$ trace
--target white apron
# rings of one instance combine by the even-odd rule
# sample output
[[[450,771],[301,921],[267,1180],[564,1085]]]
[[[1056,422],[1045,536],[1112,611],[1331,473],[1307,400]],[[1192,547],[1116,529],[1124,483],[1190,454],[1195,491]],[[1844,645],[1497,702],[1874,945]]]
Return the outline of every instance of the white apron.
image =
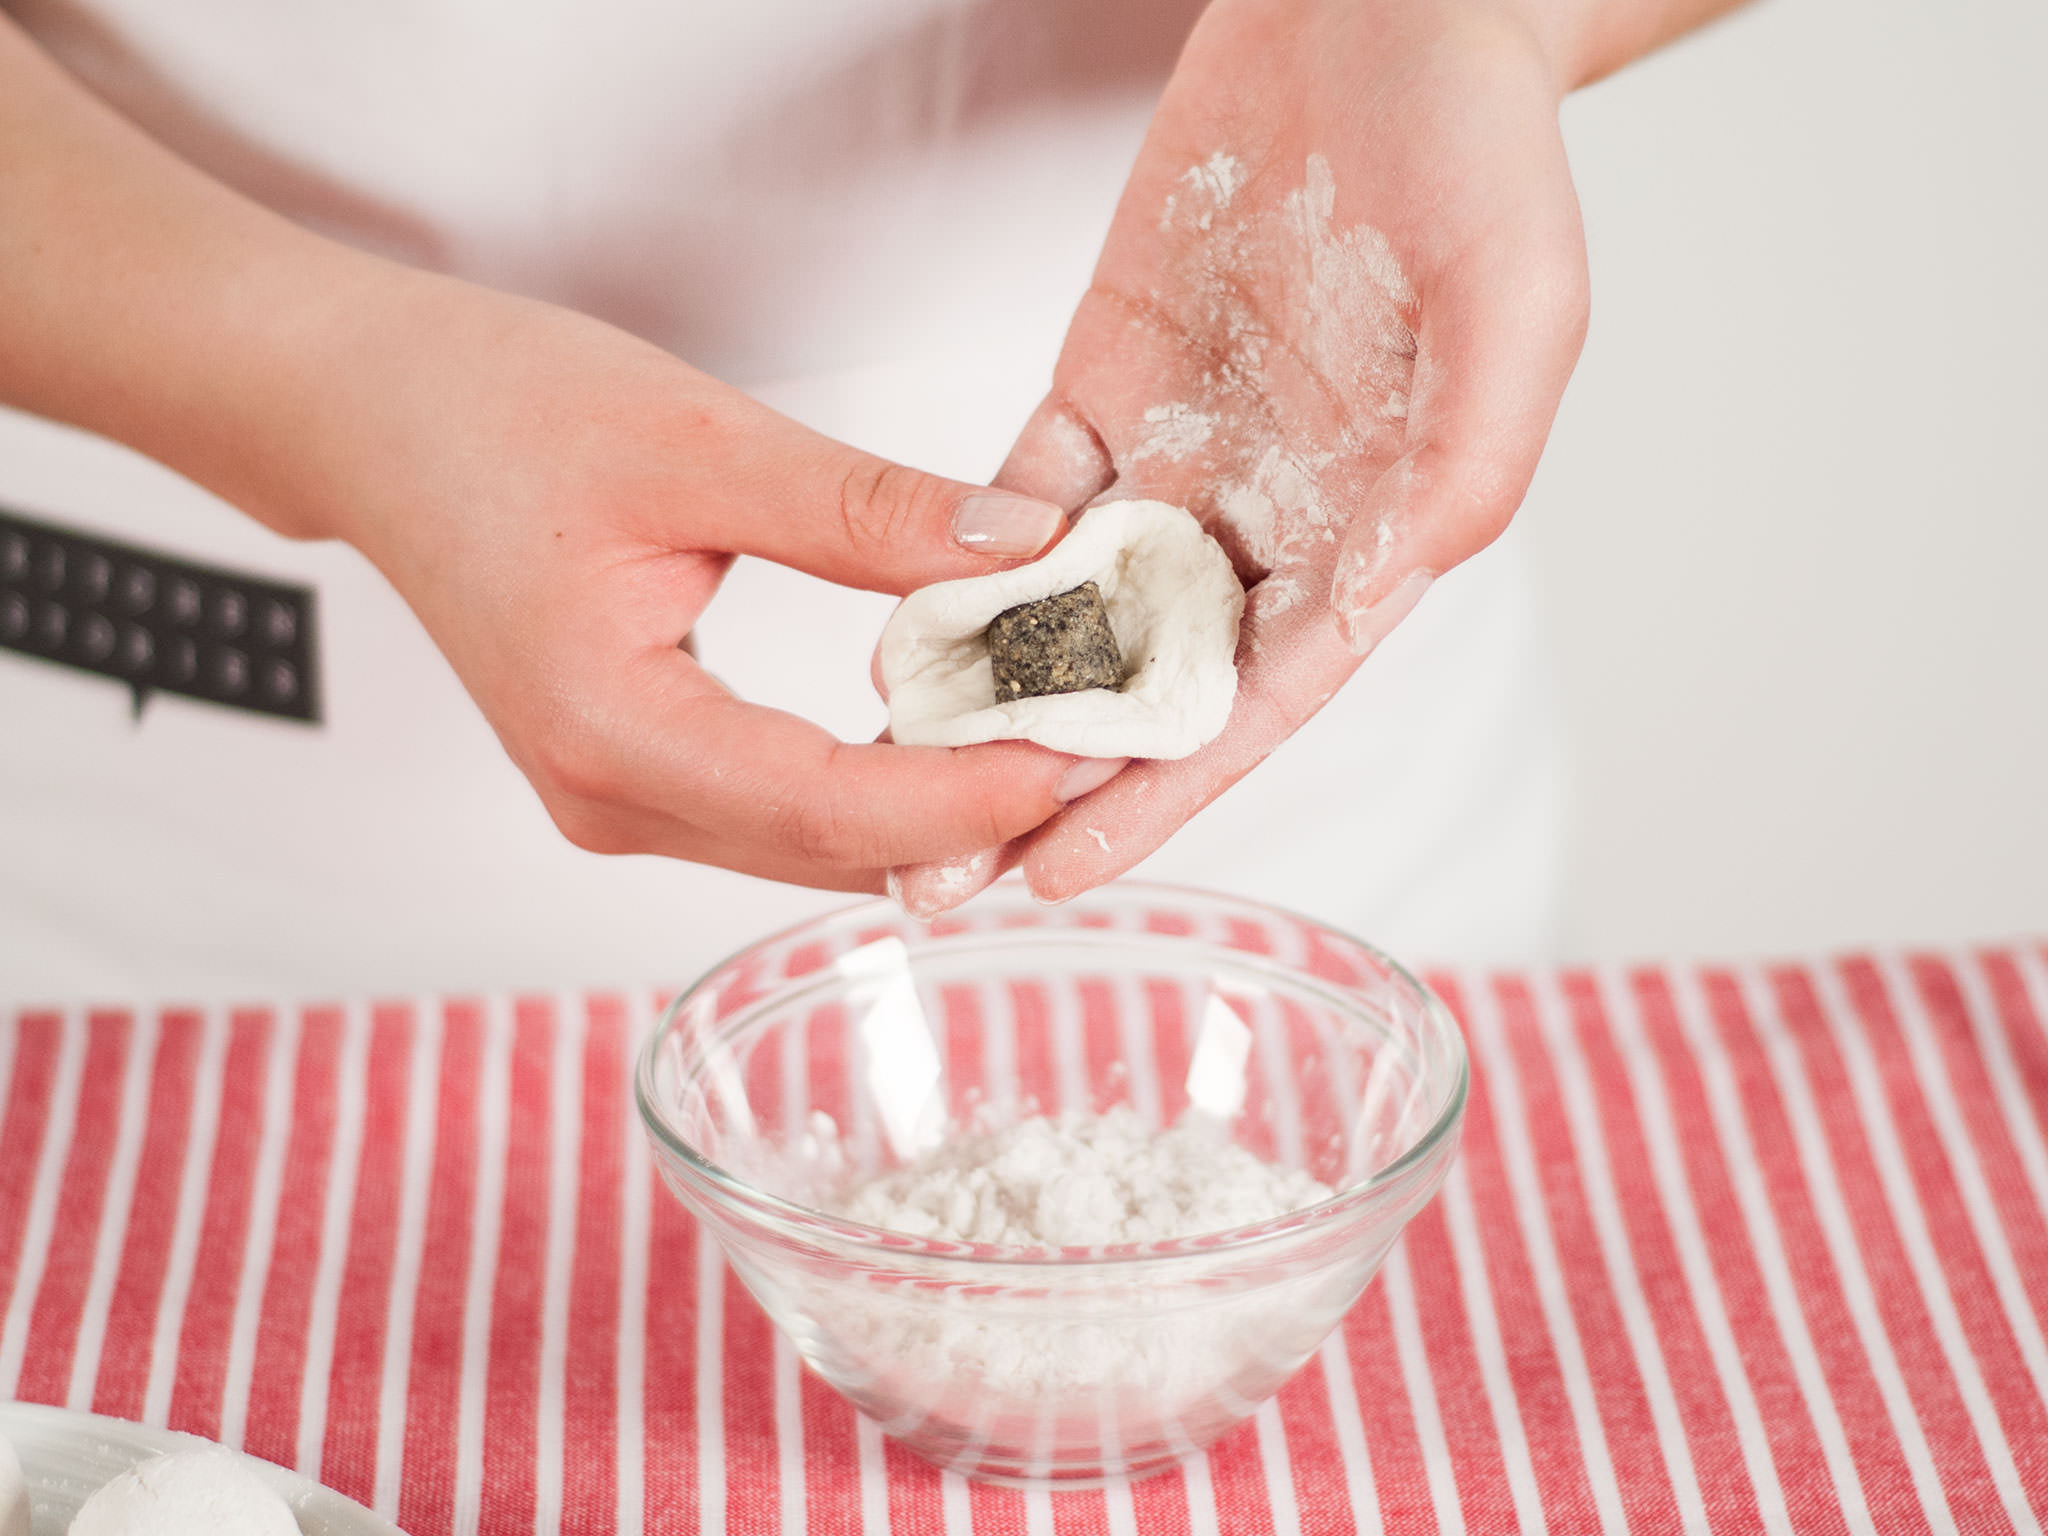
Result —
[[[933,471],[984,481],[1043,390],[1176,39],[1141,33],[1109,6],[776,0],[739,5],[401,0],[106,0],[84,11],[39,2],[13,7],[56,53],[175,148],[302,220],[387,252],[597,313],[644,334],[823,432]],[[651,857],[602,859],[565,843],[404,604],[351,549],[283,541],[176,476],[111,444],[14,413],[0,413],[0,509],[316,590],[322,721],[308,726],[158,693],[137,716],[113,681],[0,649],[0,998],[353,994],[411,989],[684,982],[735,946],[846,899]],[[1303,910],[1414,958],[1528,958],[1550,946],[1562,832],[1559,730],[1513,536],[1438,584],[1411,620],[1307,729],[1140,868],[1140,875],[1232,890]],[[743,560],[697,630],[704,661],[744,695],[796,710],[855,740],[881,728],[866,661],[889,601]]]

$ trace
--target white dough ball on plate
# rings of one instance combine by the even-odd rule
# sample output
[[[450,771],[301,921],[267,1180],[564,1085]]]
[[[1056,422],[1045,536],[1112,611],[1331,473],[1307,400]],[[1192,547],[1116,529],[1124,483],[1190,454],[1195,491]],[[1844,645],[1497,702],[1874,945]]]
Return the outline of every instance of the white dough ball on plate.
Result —
[[[223,1447],[177,1451],[146,1461],[112,1479],[89,1498],[71,1522],[68,1536],[301,1536],[298,1524],[285,1500]]]
[[[0,1433],[0,1536],[30,1536],[30,1504],[27,1486],[19,1459],[7,1437]]]

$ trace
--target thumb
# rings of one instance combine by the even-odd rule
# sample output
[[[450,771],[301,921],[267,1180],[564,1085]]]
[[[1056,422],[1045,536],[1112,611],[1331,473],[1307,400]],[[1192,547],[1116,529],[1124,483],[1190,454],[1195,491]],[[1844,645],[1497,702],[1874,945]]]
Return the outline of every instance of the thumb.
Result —
[[[1505,247],[1460,261],[1433,293],[1425,291],[1404,453],[1375,482],[1359,517],[1351,523],[1334,569],[1330,600],[1341,630],[1354,653],[1368,653],[1415,606],[1433,578],[1481,550],[1505,529],[1526,492],[1584,336],[1587,300],[1584,262],[1576,242],[1567,238],[1555,259],[1531,258],[1523,248]]]
[[[757,445],[776,488],[768,505],[735,519],[739,526],[726,530],[720,547],[799,569],[838,584],[901,595],[934,581],[983,574],[1003,563],[1034,557],[1066,527],[1063,508],[1036,497],[964,483],[910,468],[791,425],[792,433]]]
[[[995,484],[1072,509],[1083,507],[1115,483],[1117,471],[1101,438],[1077,408],[1057,387],[1035,408],[995,480]]]

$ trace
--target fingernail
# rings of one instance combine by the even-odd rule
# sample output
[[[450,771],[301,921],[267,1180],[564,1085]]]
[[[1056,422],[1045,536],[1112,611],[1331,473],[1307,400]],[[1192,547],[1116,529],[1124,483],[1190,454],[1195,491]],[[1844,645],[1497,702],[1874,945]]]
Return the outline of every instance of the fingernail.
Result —
[[[973,553],[999,558],[1033,557],[1049,543],[1066,521],[1063,509],[1050,503],[1002,492],[977,492],[964,498],[955,511],[951,531],[956,542]]]
[[[1374,603],[1347,608],[1343,606],[1345,575],[1340,570],[1336,583],[1339,624],[1349,647],[1357,655],[1367,655],[1411,613],[1433,582],[1433,573],[1417,570],[1408,575]]]
[[[1062,905],[1070,897],[1044,894],[1040,890],[1034,876],[1027,874],[1026,883],[1027,890],[1035,902],[1041,906],[1052,907]]]
[[[1128,764],[1129,758],[1084,759],[1071,766],[1059,782],[1054,792],[1057,800],[1064,804],[1079,799],[1105,784]]]

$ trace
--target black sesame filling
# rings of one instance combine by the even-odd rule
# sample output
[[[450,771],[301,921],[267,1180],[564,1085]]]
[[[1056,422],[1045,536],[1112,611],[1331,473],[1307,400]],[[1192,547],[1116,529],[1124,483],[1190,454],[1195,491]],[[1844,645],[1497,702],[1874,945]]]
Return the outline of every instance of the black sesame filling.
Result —
[[[1074,589],[1005,610],[988,625],[987,640],[997,703],[1102,688],[1119,689],[1124,681],[1123,663],[1097,583],[1089,581]]]

